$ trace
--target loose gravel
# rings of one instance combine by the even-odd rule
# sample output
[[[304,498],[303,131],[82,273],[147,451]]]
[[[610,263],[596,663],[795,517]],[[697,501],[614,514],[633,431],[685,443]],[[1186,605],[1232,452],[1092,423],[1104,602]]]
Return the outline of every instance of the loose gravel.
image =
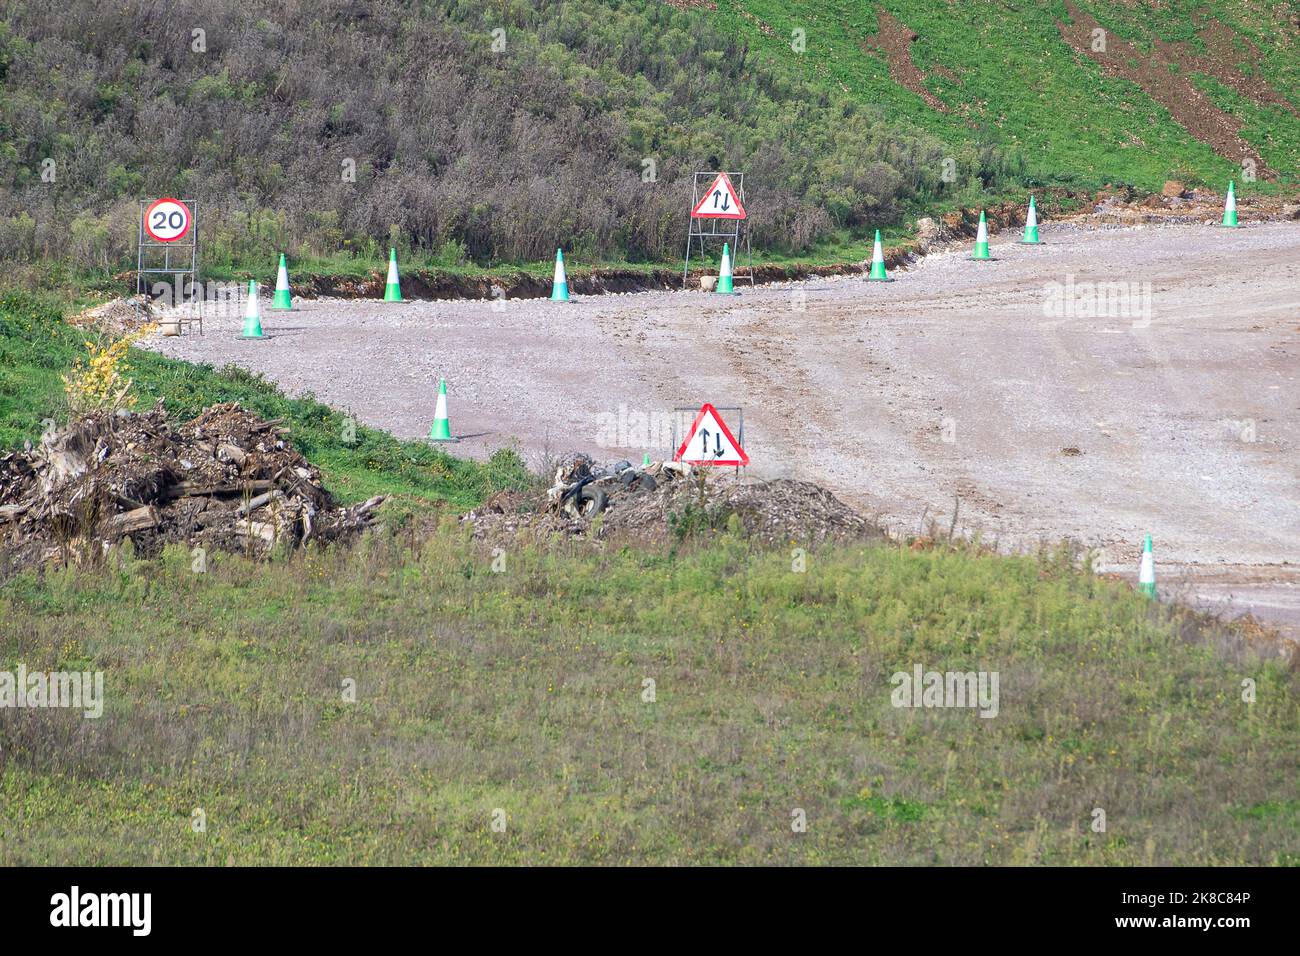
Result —
[[[438,378],[447,378],[455,454],[481,458],[511,443],[535,461],[576,448],[610,459],[666,454],[675,407],[741,406],[752,474],[817,482],[897,532],[918,532],[933,518],[946,530],[959,499],[958,528],[1016,550],[1070,536],[1100,550],[1102,566],[1133,572],[1143,533],[1153,534],[1162,586],[1232,612],[1251,610],[1300,632],[1300,482],[1297,468],[1300,313],[1300,224],[1280,221],[1231,230],[1202,225],[1111,227],[1043,224],[1044,246],[1021,246],[1012,234],[994,238],[991,262],[972,262],[965,247],[930,255],[886,284],[845,277],[758,287],[729,298],[696,291],[617,294],[553,303],[545,300],[384,302],[369,300],[302,300],[295,312],[263,312],[264,340],[240,339],[241,312],[207,317],[206,334],[154,339],[148,345],[175,357],[260,371],[291,394],[308,393],[407,439],[425,437],[433,420]],[[1119,300],[1086,292],[1099,281],[1131,295],[1128,313],[1089,315]],[[1052,311],[1051,303],[1069,289],[1077,307]]]

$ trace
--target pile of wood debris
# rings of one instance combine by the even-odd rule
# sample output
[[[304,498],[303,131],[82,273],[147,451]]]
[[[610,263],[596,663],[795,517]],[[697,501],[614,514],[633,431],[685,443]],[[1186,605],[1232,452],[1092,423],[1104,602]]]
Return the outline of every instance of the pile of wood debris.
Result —
[[[39,446],[0,455],[0,546],[19,567],[53,560],[79,564],[129,536],[140,554],[155,554],[168,542],[178,542],[262,555],[281,545],[296,547],[310,541],[331,541],[359,531],[369,523],[382,497],[348,508],[337,507],[323,485],[320,473],[285,440],[287,432],[278,420],[266,421],[235,404],[213,405],[193,420],[173,428],[160,403],[146,413],[91,414],[72,421],[66,428],[48,435]]]

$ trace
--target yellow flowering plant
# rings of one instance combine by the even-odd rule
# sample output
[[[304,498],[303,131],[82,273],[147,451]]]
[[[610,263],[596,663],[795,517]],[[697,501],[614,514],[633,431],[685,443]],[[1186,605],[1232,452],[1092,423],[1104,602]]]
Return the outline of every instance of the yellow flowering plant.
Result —
[[[127,355],[130,346],[153,331],[157,327],[150,323],[106,345],[85,341],[87,355],[77,359],[69,373],[62,378],[71,411],[76,414],[98,411],[114,411],[135,406],[136,397],[132,392],[133,380],[128,377]]]

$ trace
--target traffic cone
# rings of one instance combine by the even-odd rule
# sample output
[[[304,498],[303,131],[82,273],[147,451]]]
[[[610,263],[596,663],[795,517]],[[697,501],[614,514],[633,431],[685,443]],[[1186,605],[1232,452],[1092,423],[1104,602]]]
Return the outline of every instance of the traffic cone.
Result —
[[[432,441],[449,441],[453,440],[449,425],[447,409],[446,384],[444,379],[440,379],[439,390],[436,404],[435,419],[429,436]]]
[[[1224,215],[1223,213],[1222,227],[1238,227],[1237,208],[1235,193],[1235,186],[1234,181],[1230,181],[1226,197]]]
[[[1023,235],[1021,242],[1024,244],[1041,244],[1038,231],[1038,225],[1035,201],[1033,195],[1031,195]]]
[[[1149,597],[1156,597],[1156,584],[1151,534],[1146,534],[1144,542],[1144,546],[1139,569],[1138,586],[1139,591]]]
[[[976,243],[972,258],[976,260],[989,260],[990,258],[986,220],[985,212],[982,210],[980,216]]]
[[[868,277],[868,281],[894,281],[887,276],[883,253],[880,230],[876,229],[871,265]]]
[[[567,278],[562,250],[557,247],[551,301],[570,302]]]
[[[257,285],[256,280],[250,280],[242,334],[243,338],[260,338],[264,337],[260,319]]]
[[[724,246],[718,279],[714,290],[715,294],[736,295],[733,284],[732,264],[728,244],[724,242]]]
[[[384,298],[385,302],[402,302],[396,254],[395,248],[390,248],[390,256]]]
[[[648,467],[651,463],[651,457],[649,453],[644,453],[643,455],[642,468]]]
[[[291,294],[288,279],[285,255],[281,254],[279,264],[275,289],[271,309],[276,310],[292,310]]]

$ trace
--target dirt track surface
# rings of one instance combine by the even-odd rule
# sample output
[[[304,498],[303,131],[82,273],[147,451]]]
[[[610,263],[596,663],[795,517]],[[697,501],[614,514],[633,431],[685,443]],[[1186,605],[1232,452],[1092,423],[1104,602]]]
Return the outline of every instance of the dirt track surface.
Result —
[[[947,526],[959,497],[958,528],[1017,549],[1069,536],[1101,549],[1104,566],[1132,573],[1143,533],[1153,534],[1162,590],[1260,615],[1300,632],[1300,223],[1253,224],[1236,231],[1201,225],[1089,228],[1045,224],[1042,247],[1021,246],[1012,235],[994,237],[992,262],[973,262],[966,247],[931,255],[887,284],[847,277],[761,287],[731,299],[698,292],[611,295],[558,304],[543,301],[383,303],[367,300],[305,302],[293,313],[264,312],[265,340],[240,340],[238,314],[208,320],[206,335],[155,339],[151,346],[176,357],[259,370],[293,394],[306,392],[406,438],[428,435],[439,375],[447,378],[455,454],[481,457],[515,440],[528,458],[577,448],[612,458],[664,454],[666,441],[644,448],[634,415],[664,415],[676,406],[743,406],[752,474],[816,481],[900,531],[918,531],[925,514]],[[1044,313],[1052,283],[1128,282],[1138,303],[1149,282],[1150,311],[1095,317]]]

